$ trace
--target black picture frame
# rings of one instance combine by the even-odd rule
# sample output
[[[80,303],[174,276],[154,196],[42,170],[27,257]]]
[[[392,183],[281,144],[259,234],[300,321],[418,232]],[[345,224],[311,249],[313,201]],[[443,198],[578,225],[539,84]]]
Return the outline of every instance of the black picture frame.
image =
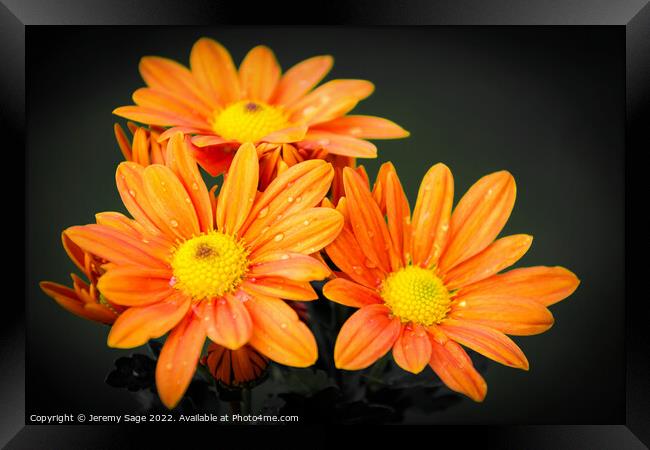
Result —
[[[454,436],[461,440],[475,440],[484,445],[507,443],[508,448],[645,448],[650,444],[650,331],[646,324],[648,298],[639,289],[640,282],[632,278],[633,254],[643,251],[638,226],[634,224],[633,211],[643,210],[645,192],[637,193],[632,180],[639,180],[640,158],[650,147],[650,9],[647,0],[622,1],[590,0],[541,1],[523,0],[516,2],[505,0],[419,1],[401,2],[363,0],[348,6],[321,1],[311,3],[309,9],[319,12],[318,16],[308,15],[306,20],[295,19],[296,23],[351,25],[608,25],[626,28],[626,101],[627,109],[625,170],[626,328],[626,423],[585,426],[483,426],[478,434],[475,427],[452,427]],[[287,24],[287,18],[275,3],[252,10],[243,3],[212,1],[185,2],[149,0],[129,3],[100,1],[1,0],[0,9],[1,96],[0,122],[6,156],[14,156],[22,162],[27,123],[25,104],[25,36],[31,25],[195,25],[239,22],[245,17],[247,23],[278,20]],[[124,448],[133,445],[133,429],[105,426],[61,426],[25,425],[25,310],[19,296],[6,296],[2,320],[0,348],[0,395],[3,415],[0,424],[0,444],[12,448]],[[633,208],[634,200],[641,203],[642,208]],[[6,176],[12,184],[14,176]]]

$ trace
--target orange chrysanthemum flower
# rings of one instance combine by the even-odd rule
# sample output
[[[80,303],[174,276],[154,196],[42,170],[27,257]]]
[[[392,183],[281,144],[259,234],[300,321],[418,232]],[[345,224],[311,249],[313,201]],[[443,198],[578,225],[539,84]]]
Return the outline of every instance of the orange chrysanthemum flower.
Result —
[[[82,272],[88,281],[84,281],[77,274],[71,273],[73,284],[72,288],[56,283],[48,281],[40,282],[41,289],[61,306],[68,311],[82,318],[106,324],[112,324],[123,310],[121,306],[114,304],[101,295],[97,289],[98,278],[105,272],[102,267],[105,262],[96,256],[85,251],[73,242],[64,232],[62,236],[63,247],[72,261]],[[98,224],[110,219],[110,213],[97,214]]]
[[[108,337],[109,347],[132,348],[170,332],[158,359],[156,381],[161,401],[170,408],[175,406],[187,388],[196,369],[206,336],[216,343],[230,349],[237,349],[248,343],[263,355],[282,364],[303,367],[313,364],[317,357],[316,343],[312,334],[293,309],[280,299],[309,300],[318,298],[308,282],[326,277],[329,273],[327,267],[307,254],[317,252],[335,238],[344,224],[341,215],[330,208],[317,207],[329,188],[333,175],[331,166],[322,160],[308,161],[288,169],[261,193],[257,192],[259,166],[255,148],[250,144],[243,145],[236,154],[214,207],[196,165],[189,154],[181,133],[171,137],[167,150],[167,166],[154,164],[146,167],[130,162],[120,163],[116,176],[118,190],[125,205],[135,220],[116,214],[120,219],[110,223],[71,227],[66,234],[78,245],[109,262],[97,288],[113,302],[127,308],[115,322]]]
[[[276,148],[289,143],[304,160],[327,154],[371,158],[376,157],[376,147],[364,139],[381,139],[407,137],[408,132],[389,120],[370,116],[345,116],[360,102],[374,91],[373,83],[363,80],[341,79],[329,81],[311,91],[331,69],[334,59],[330,56],[316,56],[301,62],[290,69],[283,75],[272,51],[263,45],[250,50],[237,70],[229,53],[224,47],[212,39],[201,38],[193,46],[190,57],[190,69],[172,60],[159,57],[142,57],[139,68],[147,87],[136,90],[132,96],[136,105],[116,108],[115,114],[141,123],[171,128],[160,136],[164,139],[179,131],[193,135],[194,157],[213,177],[224,171],[232,157],[232,152],[245,142],[273,144]]]
[[[580,282],[572,272],[560,267],[528,267],[497,274],[513,264],[527,252],[533,238],[527,235],[512,235],[495,240],[508,219],[515,202],[516,189],[513,177],[506,171],[490,174],[477,181],[462,198],[452,213],[453,191],[452,174],[444,164],[437,164],[430,169],[422,181],[412,218],[408,202],[393,166],[389,163],[382,165],[372,194],[362,176],[350,169],[344,169],[345,196],[336,207],[345,217],[345,225],[340,235],[326,250],[333,262],[343,271],[342,276],[327,283],[324,288],[325,296],[338,303],[359,308],[342,326],[335,345],[335,361],[338,368],[353,370],[365,368],[391,350],[396,363],[408,372],[419,373],[428,363],[447,386],[481,402],[487,393],[486,382],[476,370],[461,344],[505,365],[528,370],[528,362],[520,348],[505,335],[531,335],[541,333],[551,327],[554,320],[547,307],[565,298],[575,290]]]
[[[257,351],[252,346],[247,345],[235,350],[231,350],[217,344],[211,343],[207,351],[207,355],[202,358],[201,363],[206,366],[214,378],[225,386],[233,388],[240,387],[247,387],[259,380],[268,366],[268,359]]]

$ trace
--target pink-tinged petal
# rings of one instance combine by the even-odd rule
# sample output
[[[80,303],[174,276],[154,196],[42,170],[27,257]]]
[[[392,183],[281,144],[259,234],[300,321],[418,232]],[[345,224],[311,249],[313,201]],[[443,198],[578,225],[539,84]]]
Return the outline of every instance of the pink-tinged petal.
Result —
[[[206,334],[205,328],[200,318],[192,314],[187,314],[186,318],[177,325],[169,335],[160,353],[156,368],[156,386],[161,400],[168,409],[173,409],[182,398],[190,383],[195,372],[205,340]]]
[[[123,306],[142,306],[154,304],[167,298],[176,291],[169,284],[172,274],[171,269],[153,269],[128,266],[120,266],[110,270],[100,277],[97,287],[102,294],[112,302]]]
[[[475,324],[471,322],[451,319],[447,319],[437,327],[451,339],[495,361],[508,366],[525,370],[528,370],[529,366],[528,362],[524,354],[518,346],[509,338],[504,334],[491,328],[481,325]]]
[[[415,374],[419,373],[429,364],[431,357],[431,345],[429,336],[427,332],[421,325],[414,324],[402,326],[401,332],[393,347],[393,356],[396,363],[405,370]]]
[[[375,304],[382,304],[383,300],[377,291],[368,288],[362,285],[343,278],[337,278],[328,282],[323,288],[323,293],[328,299],[343,305],[352,307],[361,308],[368,305]]]
[[[201,306],[197,309],[197,314],[204,320],[208,337],[214,342],[227,348],[233,350],[240,348],[248,342],[252,333],[252,322],[249,314],[242,300],[242,296],[227,294],[221,298],[204,301]]]
[[[454,290],[464,286],[489,277],[502,270],[512,265],[522,257],[528,250],[532,242],[532,236],[521,234],[506,237],[496,240],[484,250],[471,258],[456,266],[444,275],[443,280],[446,286],[450,290]]]
[[[371,116],[353,115],[346,115],[348,116],[339,117],[327,122],[319,123],[315,128],[337,134],[347,135],[361,139],[389,139],[409,137],[410,133],[395,123],[385,118]]]
[[[280,78],[281,70],[271,49],[265,46],[257,46],[250,50],[242,62],[239,69],[240,83],[242,91],[242,97],[257,101],[267,102],[273,94]]]
[[[158,303],[146,306],[129,308],[121,314],[112,327],[108,337],[108,346],[116,348],[134,348],[145,344],[151,339],[159,338],[177,325],[185,317],[190,305],[190,299],[182,294],[177,293]]]
[[[505,273],[494,276],[462,288],[457,296],[472,295],[480,296],[487,295],[500,296],[500,295],[524,298],[533,300],[547,306],[557,303],[572,294],[581,282],[575,274],[562,267],[553,267],[538,266],[511,270]]]
[[[316,362],[318,355],[317,345],[314,336],[307,326],[300,320],[296,312],[282,300],[257,296],[248,300],[245,305],[251,316],[253,323],[253,333],[250,340],[250,345],[269,358],[281,364],[296,367],[308,367]]]
[[[399,318],[395,317],[389,317],[390,310],[385,305],[368,305],[355,312],[344,324],[339,333],[335,344],[334,355],[336,367],[340,369],[351,370],[358,370],[366,368],[383,356],[392,348],[400,333],[401,325]]]
[[[247,218],[252,207],[257,191],[259,168],[256,149],[252,144],[246,143],[240,147],[233,160],[219,195],[216,214],[217,228],[227,234],[237,234]]]
[[[452,215],[450,223],[448,244],[439,261],[439,273],[445,273],[458,264],[468,259],[486,248],[497,236],[507,221],[513,208],[516,196],[516,189],[515,180],[509,172],[501,171],[483,177],[472,186],[459,202]]]
[[[441,337],[431,338],[431,355],[430,366],[440,378],[451,390],[462,393],[477,402],[482,402],[486,396],[487,390],[487,384],[480,374],[475,369],[470,358],[462,347],[453,341],[446,338],[441,332],[437,334]]]

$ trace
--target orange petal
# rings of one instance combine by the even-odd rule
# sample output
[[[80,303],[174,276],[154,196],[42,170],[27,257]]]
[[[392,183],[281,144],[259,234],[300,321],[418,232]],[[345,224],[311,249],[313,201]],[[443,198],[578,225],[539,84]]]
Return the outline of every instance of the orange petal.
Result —
[[[189,196],[190,197],[199,221],[200,231],[207,232],[212,230],[214,218],[207,188],[194,159],[192,157],[182,134],[178,133],[169,140],[170,154],[171,158],[168,165],[178,177]]]
[[[328,282],[323,288],[323,293],[328,299],[341,304],[352,307],[361,308],[368,305],[375,304],[382,304],[383,300],[376,291],[351,281],[341,278],[337,278]]]
[[[343,226],[343,218],[340,213],[330,208],[312,208],[289,216],[273,226],[251,246],[251,259],[253,260],[268,252],[293,252],[310,254],[319,251],[335,239]]]
[[[197,310],[197,314],[204,320],[208,337],[214,342],[227,348],[233,350],[240,348],[248,342],[252,333],[252,322],[249,314],[243,302],[241,295],[232,295],[228,294],[221,298],[208,301],[203,303]]]
[[[485,176],[475,183],[462,198],[453,212],[450,224],[448,245],[440,259],[439,268],[441,273],[445,273],[456,265],[475,255],[487,247],[497,236],[507,221],[514,205],[516,194],[515,180],[509,172],[502,171]]]
[[[148,86],[163,91],[177,95],[198,104],[203,104],[207,107],[214,107],[205,101],[205,96],[197,84],[190,71],[185,67],[175,61],[166,58],[147,56],[140,59],[139,70],[141,75]]]
[[[144,169],[141,165],[131,162],[124,162],[119,164],[116,173],[116,183],[122,201],[127,209],[134,219],[145,227],[151,234],[160,234],[161,231],[167,231],[168,227],[161,222],[144,191],[143,173]]]
[[[414,264],[424,267],[431,267],[437,263],[439,257],[447,242],[450,217],[453,202],[454,188],[453,177],[448,167],[442,163],[438,163],[430,168],[421,182],[416,203],[413,214],[412,226],[411,254]]]
[[[357,102],[369,96],[374,91],[374,86],[371,82],[364,80],[354,80],[339,79],[332,80],[320,86],[289,107],[288,110],[291,115],[291,122],[309,123],[308,124],[328,121],[343,115],[354,107]]]
[[[391,238],[385,221],[367,186],[356,172],[349,168],[345,168],[343,175],[348,210],[353,233],[369,261],[369,265],[374,265],[380,268],[385,272],[390,272],[392,267],[397,265],[397,256],[393,250]]]
[[[267,102],[274,92],[280,78],[281,70],[271,49],[265,46],[257,46],[250,50],[241,63],[239,71],[242,93],[242,97],[263,102]]]
[[[86,260],[86,252],[70,239],[65,230],[61,234],[62,244],[66,252],[71,260],[82,272],[86,273],[86,268],[85,264]]]
[[[65,286],[56,283],[44,281],[40,283],[41,289],[58,304],[69,312],[79,317],[107,324],[111,324],[115,321],[117,314],[104,307],[93,309],[88,308],[88,304],[84,303],[75,291]]]
[[[253,297],[245,303],[253,322],[254,328],[250,341],[250,345],[269,358],[281,364],[296,367],[308,367],[316,362],[318,354],[315,338],[307,326],[301,322],[295,311],[283,301],[275,298]]]
[[[529,250],[533,238],[529,235],[520,234],[505,237],[497,240],[490,244],[486,249],[462,263],[457,265],[443,276],[443,280],[446,286],[449,290],[454,290],[464,286],[486,278],[512,265],[522,257]]]
[[[211,39],[205,37],[198,40],[193,46],[190,57],[190,63],[192,74],[207,95],[209,95],[213,102],[224,105],[239,100],[240,96],[240,89],[238,75],[230,54],[222,45]]]
[[[339,117],[327,122],[319,123],[316,128],[333,133],[347,135],[357,138],[364,139],[388,139],[409,137],[410,133],[395,123],[387,119],[379,117],[358,115],[346,115],[348,116]]]
[[[156,384],[159,396],[163,404],[169,409],[173,409],[181,399],[190,383],[195,372],[205,340],[206,334],[204,326],[200,318],[191,313],[187,315],[185,319],[175,327],[168,337],[159,356],[156,368]]]
[[[114,303],[126,306],[140,306],[149,305],[161,301],[165,299],[175,292],[169,284],[172,274],[170,269],[155,269],[124,266],[119,266],[108,271],[100,278],[97,286],[100,291],[105,296]]]
[[[370,142],[364,140],[324,131],[310,129],[300,143],[300,147],[312,150],[324,149],[328,152],[332,154],[352,157],[373,158],[377,158],[377,149],[375,145]]]
[[[364,252],[353,233],[347,209],[347,199],[343,196],[339,201],[336,209],[344,215],[345,219],[345,224],[337,238],[325,249],[328,255],[336,265],[352,279],[358,283],[373,289],[379,286],[386,276],[386,272],[379,268],[367,258]]]
[[[257,198],[246,222],[242,228],[244,239],[248,242],[252,242],[260,235],[261,231],[292,215],[318,205],[326,194],[329,189],[333,175],[332,166],[321,160],[310,160],[295,165],[280,174],[271,182],[263,193]]]
[[[194,102],[184,97],[172,92],[148,88],[140,88],[133,93],[132,98],[137,105],[145,108],[180,117],[183,122],[189,123],[202,124],[199,128],[204,128],[209,125],[207,119],[212,113],[212,109],[199,102]]]
[[[533,300],[519,297],[502,295],[485,295],[467,294],[456,298],[449,313],[449,317],[465,321],[469,321],[492,328],[506,334],[515,335],[532,335],[542,333],[550,328],[554,322],[554,318],[548,309],[542,304]]]
[[[200,230],[197,216],[188,193],[170,168],[159,165],[153,165],[145,168],[143,175],[143,184],[144,190],[153,210],[159,218],[159,222],[165,225],[168,234],[183,239],[199,234]]]
[[[208,130],[210,129],[209,123],[205,120],[189,116],[183,116],[170,112],[163,111],[142,106],[125,106],[114,109],[112,114],[145,124],[161,126],[182,126]]]
[[[252,144],[246,143],[239,148],[232,162],[219,195],[216,214],[217,228],[227,234],[236,234],[245,222],[253,205],[257,191],[259,168],[256,149]]]
[[[168,258],[171,249],[175,244],[171,241],[161,234],[152,235],[139,223],[117,212],[102,212],[95,215],[96,223],[113,229],[130,236],[140,241],[148,251],[151,254],[164,261]]]
[[[248,277],[260,277],[271,276],[289,279],[295,281],[305,281],[322,280],[330,274],[330,270],[323,264],[314,258],[300,253],[286,252],[278,252],[274,253],[268,253],[257,259],[253,260],[248,273]]]
[[[452,390],[466,395],[473,400],[477,402],[482,402],[486,396],[487,390],[487,384],[480,374],[475,369],[470,358],[462,347],[453,341],[443,337],[442,343],[435,339],[431,339],[431,356],[430,365],[443,382]]]
[[[470,348],[487,357],[507,366],[528,370],[529,366],[528,362],[524,354],[518,346],[510,339],[502,333],[493,329],[466,321],[447,319],[437,327],[442,331],[450,338],[465,346]]]
[[[344,324],[339,332],[335,345],[334,354],[336,368],[350,370],[359,370],[368,367],[388,352],[394,344],[400,333],[401,325],[398,317],[389,318],[390,311],[385,305],[366,305],[354,313]]]
[[[410,219],[410,207],[402,186],[394,169],[387,171],[386,178],[385,197],[387,221],[392,243],[398,256],[399,265],[394,265],[391,269],[396,270],[409,263],[411,230]],[[394,259],[391,263],[395,264]]]
[[[119,147],[124,157],[124,159],[128,161],[132,159],[131,145],[122,127],[118,123],[114,123],[114,133]]]
[[[431,358],[431,345],[429,336],[426,330],[420,325],[416,324],[402,326],[401,332],[393,347],[393,356],[396,363],[405,370],[416,374],[421,372],[427,365]]]
[[[190,305],[190,299],[182,294],[176,294],[163,301],[152,305],[129,308],[121,314],[112,327],[108,336],[108,346],[115,348],[134,348],[145,344],[150,340],[162,336],[175,326],[185,317]]]
[[[72,227],[65,230],[66,235],[77,245],[86,251],[110,262],[126,265],[135,265],[162,269],[168,267],[164,260],[168,255],[161,253],[161,246],[151,246],[147,243],[134,237],[128,233],[103,225],[90,224],[90,225]]]
[[[282,105],[289,105],[302,97],[321,81],[326,74],[330,71],[333,64],[333,58],[327,55],[312,57],[299,63],[292,67],[282,76],[274,94],[272,103]]]
[[[194,158],[211,176],[215,177],[227,171],[234,155],[234,151],[231,146],[231,144],[225,143],[227,144],[202,147],[193,145],[191,150]]]
[[[261,142],[276,143],[280,143],[278,144],[297,142],[303,140],[309,128],[305,125],[297,126],[291,127],[276,131],[260,139]]]
[[[486,295],[497,296],[501,295],[518,297],[533,300],[547,306],[557,303],[573,293],[580,283],[575,274],[562,267],[553,267],[538,266],[511,270],[503,274],[496,275],[463,288],[459,291],[458,296],[471,295],[481,296]]]
[[[285,278],[275,277],[252,278],[252,277],[242,282],[242,288],[252,295],[260,295],[281,298],[289,300],[306,301],[315,300],[319,297],[308,282],[293,281]]]

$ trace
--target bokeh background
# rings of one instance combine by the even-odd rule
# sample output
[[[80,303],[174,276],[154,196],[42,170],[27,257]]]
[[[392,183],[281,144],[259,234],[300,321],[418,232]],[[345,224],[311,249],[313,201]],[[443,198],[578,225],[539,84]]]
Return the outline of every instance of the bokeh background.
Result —
[[[563,265],[574,271],[583,282],[574,295],[551,308],[557,320],[553,328],[541,336],[514,338],[527,355],[532,369],[525,372],[493,364],[485,375],[490,389],[483,405],[467,400],[441,413],[409,416],[412,423],[570,423],[599,424],[624,422],[624,202],[625,76],[624,29],[620,27],[375,27],[367,28],[299,27],[218,27],[29,27],[27,31],[28,114],[27,193],[27,414],[78,412],[101,414],[134,412],[140,407],[137,396],[103,383],[116,358],[132,353],[106,347],[107,327],[84,321],[62,310],[37,287],[40,279],[68,283],[70,272],[75,270],[60,244],[60,231],[69,226],[92,222],[95,212],[113,210],[125,212],[114,185],[114,173],[121,156],[113,136],[113,108],[131,103],[130,92],[143,85],[136,66],[143,55],[167,56],[188,65],[190,47],[201,35],[215,38],[230,50],[237,64],[251,47],[258,44],[270,45],[284,69],[315,54],[333,54],[336,66],[327,78],[363,78],[375,82],[376,92],[353,111],[392,119],[412,132],[407,140],[378,141],[379,159],[364,161],[372,178],[383,161],[393,161],[413,205],[421,177],[433,163],[444,161],[454,173],[456,200],[480,176],[503,168],[512,172],[518,183],[517,203],[504,233],[529,233],[535,237],[532,248],[517,265]]]

